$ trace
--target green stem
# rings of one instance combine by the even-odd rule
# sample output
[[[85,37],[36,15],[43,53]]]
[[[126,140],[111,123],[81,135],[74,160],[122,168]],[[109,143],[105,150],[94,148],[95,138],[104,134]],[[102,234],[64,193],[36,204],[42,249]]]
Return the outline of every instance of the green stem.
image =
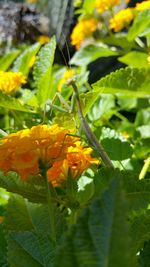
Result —
[[[9,114],[9,112],[6,108],[5,113],[4,119],[5,123],[5,130],[7,130],[8,131],[10,127]]]
[[[145,177],[147,172],[150,165],[150,157],[148,157],[145,162],[143,167],[140,173],[139,177],[140,181],[142,179],[144,179],[144,177]]]
[[[70,83],[72,86],[74,90],[76,98],[77,103],[78,113],[81,125],[83,128],[87,137],[91,143],[95,148],[99,154],[106,166],[109,167],[113,168],[114,167],[112,162],[111,161],[104,148],[98,141],[96,137],[90,128],[90,127],[86,121],[86,119],[84,118],[81,106],[81,104],[79,96],[78,89],[74,81],[72,80],[71,79]]]
[[[45,178],[46,184],[47,201],[47,202],[49,217],[51,232],[51,237],[54,243],[55,245],[56,243],[56,235],[55,220],[54,205],[53,207],[52,198],[51,190],[50,186],[51,186],[47,178],[47,174],[45,169],[42,173],[44,178]]]

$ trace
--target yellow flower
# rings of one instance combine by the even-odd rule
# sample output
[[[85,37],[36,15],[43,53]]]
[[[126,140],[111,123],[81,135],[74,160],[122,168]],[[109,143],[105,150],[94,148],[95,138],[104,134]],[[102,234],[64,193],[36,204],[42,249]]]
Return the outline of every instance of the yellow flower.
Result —
[[[135,9],[135,10],[140,11],[142,11],[146,9],[150,8],[150,1],[144,1],[140,3],[137,3]]]
[[[7,94],[9,94],[15,92],[18,88],[19,86],[20,88],[21,84],[25,84],[26,83],[26,79],[24,75],[20,72],[16,73],[18,72],[8,72],[0,71],[0,91],[2,91]]]
[[[58,84],[58,91],[61,92],[61,90],[64,84],[68,82],[67,81],[73,77],[75,73],[73,69],[69,69],[65,71]]]
[[[118,4],[120,4],[120,0],[108,0],[110,1],[106,0],[97,0],[96,3],[96,5],[95,6],[98,12],[98,13],[102,13],[107,10]]]
[[[116,32],[120,31],[121,30],[126,26],[129,25],[132,20],[133,20],[134,16],[134,15],[131,8],[126,8],[128,9],[124,9],[117,13],[114,17],[110,19],[110,29],[112,29]]]
[[[47,43],[51,40],[50,39],[47,35],[42,35],[38,37],[37,41],[42,45]]]
[[[55,125],[49,127],[45,125],[39,125],[31,128],[19,131],[1,139],[0,146],[0,169],[6,173],[10,171],[15,171],[20,175],[22,180],[27,180],[30,175],[39,175],[41,172],[41,163],[45,167],[47,171],[48,179],[52,184],[54,186],[59,186],[62,182],[66,180],[70,172],[74,178],[79,178],[83,171],[87,169],[91,164],[97,164],[98,160],[91,157],[92,149],[88,148],[84,148],[80,141],[81,140],[77,137],[70,135],[71,131],[62,127]]]
[[[25,0],[28,2],[26,3],[33,4],[34,4],[38,2],[38,0]]]
[[[92,35],[92,34],[96,29],[98,25],[98,21],[94,18],[89,18],[91,19],[84,19],[78,22],[76,26],[75,26],[71,35],[71,41],[72,45],[76,46],[77,49],[79,49],[84,40]]]

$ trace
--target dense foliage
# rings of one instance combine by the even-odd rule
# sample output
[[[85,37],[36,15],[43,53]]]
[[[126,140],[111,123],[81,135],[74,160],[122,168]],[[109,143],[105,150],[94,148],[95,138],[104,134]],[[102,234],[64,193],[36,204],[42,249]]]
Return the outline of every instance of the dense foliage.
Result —
[[[131,267],[150,267],[150,111],[150,29],[150,1],[145,1],[130,9],[126,7],[127,1],[120,5],[120,1],[92,0],[74,1],[75,12],[78,16],[78,20],[70,36],[71,41],[77,50],[71,59],[68,66],[63,66],[55,63],[56,49],[57,42],[55,36],[50,39],[46,36],[41,37],[38,42],[11,49],[0,58],[0,187],[0,267]],[[113,57],[123,64],[121,68],[110,73],[93,83],[89,85],[89,64],[105,57]]]

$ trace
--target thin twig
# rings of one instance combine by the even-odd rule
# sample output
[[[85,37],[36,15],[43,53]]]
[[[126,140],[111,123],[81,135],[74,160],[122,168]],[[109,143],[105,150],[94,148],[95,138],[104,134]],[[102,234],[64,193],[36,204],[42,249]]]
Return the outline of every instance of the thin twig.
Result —
[[[114,167],[110,159],[102,145],[99,143],[96,137],[92,131],[91,130],[85,118],[84,118],[81,106],[81,104],[79,96],[78,89],[76,85],[75,81],[72,80],[69,82],[70,86],[71,84],[75,93],[77,103],[78,113],[81,125],[83,128],[87,137],[91,143],[97,151],[102,159],[104,163],[107,167]]]

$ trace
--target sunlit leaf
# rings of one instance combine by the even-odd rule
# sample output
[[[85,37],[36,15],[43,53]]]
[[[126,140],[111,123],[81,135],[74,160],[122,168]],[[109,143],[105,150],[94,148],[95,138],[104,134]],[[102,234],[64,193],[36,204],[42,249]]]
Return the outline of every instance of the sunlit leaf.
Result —
[[[77,52],[75,54],[71,60],[70,63],[74,65],[80,66],[84,66],[87,65],[93,61],[101,57],[115,56],[118,55],[118,52],[111,49],[112,48],[106,47],[99,47],[101,46],[91,44],[91,45],[86,46],[82,48]]]
[[[19,55],[20,51],[21,50],[12,50],[11,52],[7,53],[0,58],[0,70],[2,71],[6,71],[11,65],[18,55]]]
[[[99,92],[100,93],[106,94],[110,93],[111,94],[124,94],[125,96],[134,97],[144,97],[150,94],[150,69],[142,69],[132,68],[126,67],[128,68],[122,68],[108,75],[101,79],[97,82],[92,85],[95,91],[95,93]]]
[[[41,105],[42,107],[49,98],[52,93],[51,90],[52,77],[51,76],[52,68],[56,46],[56,41],[54,37],[53,37],[49,43],[42,47],[38,55],[38,58],[34,66],[34,76],[35,84],[37,88],[37,96],[40,107]]]
[[[128,37],[127,37],[129,41],[133,40],[133,39],[144,31],[150,24],[150,9],[146,9],[138,13],[134,20],[133,24],[129,30],[128,35]]]

